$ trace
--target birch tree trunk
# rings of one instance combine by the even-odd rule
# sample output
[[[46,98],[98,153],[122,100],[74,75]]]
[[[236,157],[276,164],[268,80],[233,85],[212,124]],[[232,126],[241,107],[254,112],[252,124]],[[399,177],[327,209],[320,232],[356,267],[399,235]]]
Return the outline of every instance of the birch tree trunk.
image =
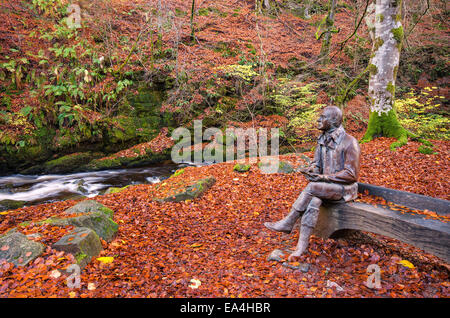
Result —
[[[398,120],[394,105],[395,97],[396,78],[400,59],[400,55],[403,39],[403,28],[401,22],[401,18],[402,0],[376,0],[375,9],[371,16],[366,20],[371,36],[373,43],[371,58],[368,67],[370,72],[368,93],[370,101],[370,116],[367,130],[362,141],[369,141],[376,137],[382,136],[389,137],[394,137],[399,140],[390,147],[395,148],[405,144],[410,133],[402,127]]]

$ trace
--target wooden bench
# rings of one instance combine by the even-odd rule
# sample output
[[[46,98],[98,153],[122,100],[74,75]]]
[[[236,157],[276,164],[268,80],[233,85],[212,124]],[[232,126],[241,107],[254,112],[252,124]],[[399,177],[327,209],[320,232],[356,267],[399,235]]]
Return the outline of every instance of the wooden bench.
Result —
[[[438,257],[450,264],[450,223],[434,219],[425,219],[423,215],[407,213],[402,213],[398,211],[359,202],[340,203],[324,202],[321,208],[318,221],[314,233],[318,237],[327,238],[331,237],[340,230],[359,230],[383,235],[410,244]],[[429,210],[443,216],[450,216],[450,201],[438,199],[407,192],[390,189],[367,184],[359,183],[359,192],[367,191],[371,195],[379,196],[393,203],[417,210]]]

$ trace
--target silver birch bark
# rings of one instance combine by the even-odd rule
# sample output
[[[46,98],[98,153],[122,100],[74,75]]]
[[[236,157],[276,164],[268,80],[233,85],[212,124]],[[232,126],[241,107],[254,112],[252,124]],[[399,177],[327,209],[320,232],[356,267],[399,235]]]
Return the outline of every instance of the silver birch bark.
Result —
[[[369,141],[375,137],[381,136],[398,138],[398,142],[391,144],[391,149],[401,146],[406,143],[408,138],[411,134],[400,125],[394,106],[395,96],[395,83],[400,60],[400,54],[403,38],[403,30],[401,22],[401,16],[402,0],[376,0],[375,9],[367,18],[366,20],[373,43],[372,52],[368,68],[370,73],[368,94],[370,101],[370,114],[369,123],[363,141]]]
[[[400,53],[403,37],[403,31],[401,21],[401,1],[395,0],[377,0],[375,8],[375,21],[374,28],[370,30],[373,34],[373,41],[372,56],[370,62],[369,93],[371,104],[370,108],[371,112],[377,112],[379,116],[383,113],[387,113],[393,108],[394,100],[396,75],[400,59]]]

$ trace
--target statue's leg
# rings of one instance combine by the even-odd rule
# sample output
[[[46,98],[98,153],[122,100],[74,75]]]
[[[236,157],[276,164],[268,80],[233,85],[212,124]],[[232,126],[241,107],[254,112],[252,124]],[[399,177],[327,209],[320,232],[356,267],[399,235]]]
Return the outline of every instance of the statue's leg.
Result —
[[[296,249],[289,257],[289,261],[293,260],[296,256],[297,257],[301,256],[308,246],[310,236],[317,222],[318,217],[319,213],[319,209],[322,201],[319,197],[313,197],[310,202],[301,220],[301,226],[300,231],[299,238]]]
[[[302,213],[306,208],[313,197],[311,191],[311,182],[301,193],[293,205],[289,214],[285,216],[282,220],[275,222],[265,222],[264,226],[274,231],[282,232],[287,233],[291,233],[295,223]]]
[[[307,249],[309,242],[309,238],[317,222],[319,213],[319,209],[323,199],[328,200],[338,200],[342,198],[343,194],[343,186],[339,184],[318,182],[308,184],[309,192],[312,197],[302,218],[299,238],[296,250],[289,256],[289,260],[300,256]]]

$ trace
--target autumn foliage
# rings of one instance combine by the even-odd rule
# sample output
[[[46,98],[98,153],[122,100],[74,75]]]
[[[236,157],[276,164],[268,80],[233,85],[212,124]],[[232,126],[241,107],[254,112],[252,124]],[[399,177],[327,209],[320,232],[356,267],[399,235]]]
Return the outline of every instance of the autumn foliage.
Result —
[[[119,224],[119,233],[111,243],[102,242],[104,250],[99,257],[110,257],[107,261],[94,259],[81,273],[81,289],[69,289],[66,285],[67,275],[59,275],[55,270],[60,271],[74,261],[71,255],[48,248],[44,254],[27,267],[15,267],[7,263],[0,264],[0,296],[7,297],[311,297],[449,297],[448,266],[437,258],[415,248],[388,238],[372,235],[373,239],[363,242],[356,240],[323,240],[313,236],[307,252],[300,261],[311,264],[308,273],[291,269],[277,262],[268,262],[266,258],[274,248],[292,248],[295,244],[297,231],[291,236],[277,234],[266,230],[262,223],[280,218],[287,213],[296,197],[307,182],[301,174],[261,174],[254,163],[248,173],[233,172],[233,162],[201,167],[186,167],[183,171],[159,184],[131,186],[119,193],[99,196],[94,199],[114,210],[114,221]],[[440,148],[439,155],[426,155],[418,153],[414,142],[396,152],[388,151],[389,139],[380,139],[362,145],[362,172],[361,181],[448,199],[444,174],[448,175],[448,144],[436,142]],[[26,220],[38,220],[61,213],[76,202],[67,201],[30,207],[1,213],[0,234]],[[151,198],[162,197],[182,183],[188,183],[207,176],[214,176],[218,182],[201,197],[191,201],[159,203]],[[365,286],[368,275],[366,268],[374,262],[381,267],[381,289],[371,289]],[[61,237],[64,230],[45,225],[39,231],[44,234],[41,240],[49,240],[48,236]],[[281,157],[297,166],[305,164],[298,155],[286,155]],[[18,227],[19,231],[29,234],[35,231],[35,227]],[[328,281],[337,283],[344,291],[331,287]],[[358,200],[379,204],[362,195]],[[201,282],[198,288],[193,288],[193,278]]]

